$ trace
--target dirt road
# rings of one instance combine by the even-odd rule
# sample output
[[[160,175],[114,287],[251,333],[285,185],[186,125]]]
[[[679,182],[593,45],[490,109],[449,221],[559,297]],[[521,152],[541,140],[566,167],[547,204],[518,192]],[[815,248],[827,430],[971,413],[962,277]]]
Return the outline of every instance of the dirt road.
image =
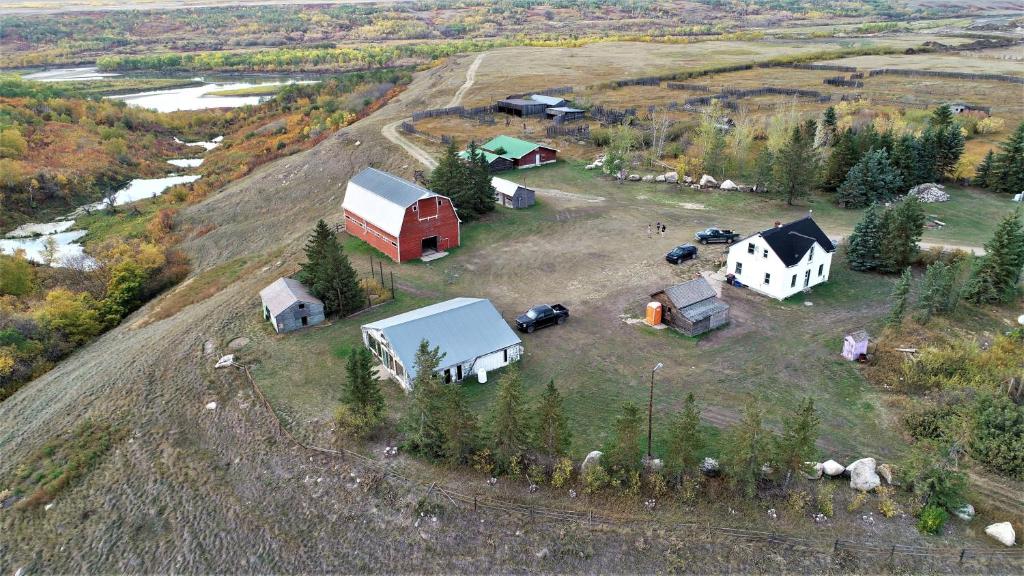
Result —
[[[409,119],[401,119],[384,125],[381,130],[381,134],[388,140],[404,149],[413,158],[431,170],[437,166],[437,161],[426,151],[419,147],[401,134],[398,130],[399,125]],[[452,107],[460,105],[465,95],[475,82],[477,71],[487,53],[478,54],[467,69],[465,81],[459,88],[445,107]]]

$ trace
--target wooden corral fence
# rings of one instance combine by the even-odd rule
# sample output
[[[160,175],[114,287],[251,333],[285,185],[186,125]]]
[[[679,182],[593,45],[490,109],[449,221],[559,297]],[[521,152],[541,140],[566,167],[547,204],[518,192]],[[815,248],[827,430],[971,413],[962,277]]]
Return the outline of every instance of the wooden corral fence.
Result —
[[[656,86],[660,85],[661,81],[660,77],[654,76],[649,77],[633,78],[619,80],[612,82],[612,86],[619,88],[629,86]]]
[[[880,75],[891,75],[929,77],[969,80],[987,80],[1008,82],[1018,84],[1024,84],[1024,77],[999,74],[972,73],[930,70],[908,69],[897,69],[884,68],[880,69],[873,69],[868,72],[869,77]]]
[[[397,461],[379,460],[345,448],[328,448],[310,444],[298,438],[283,423],[274,408],[252,376],[248,366],[235,363],[234,367],[239,369],[280,435],[292,444],[313,454],[346,460],[379,474],[381,480],[397,482],[412,491],[423,490],[422,499],[434,501],[442,506],[460,509],[465,513],[490,512],[537,522],[573,523],[589,527],[605,527],[609,526],[643,528],[649,527],[657,514],[653,508],[644,514],[612,514],[590,508],[554,508],[495,498],[477,493],[469,494],[446,488],[435,481],[415,478],[413,470],[401,469]],[[942,561],[947,567],[962,571],[968,569],[968,564],[1019,566],[1024,559],[1024,552],[1016,548],[968,548],[913,546],[885,543],[860,542],[841,539],[812,539],[771,532],[712,525],[708,523],[685,522],[668,524],[666,528],[675,531],[691,531],[694,535],[721,536],[750,543],[784,547],[832,557],[841,552],[892,560],[896,558],[929,558]]]
[[[465,112],[465,108],[461,106],[457,106],[453,107],[432,109],[417,111],[412,114],[412,120],[415,121],[430,118],[456,115],[460,115]]]
[[[852,66],[806,63],[808,64],[792,64],[787,67],[798,69],[827,71],[846,72],[857,72],[858,68]]]
[[[536,95],[558,96],[574,92],[573,86],[562,86],[560,87],[556,87],[546,88],[529,92],[513,94],[507,96],[508,99],[514,99],[527,98],[531,95],[538,94]]]
[[[706,85],[698,84],[675,82],[667,82],[666,85],[668,89],[693,91],[698,92],[704,92],[706,93],[711,91],[710,87]]]
[[[852,78],[848,79],[843,75],[830,77],[823,80],[824,84],[838,87],[859,88],[863,88],[864,84],[863,81]]]
[[[636,108],[618,109],[598,105],[594,105],[589,111],[591,116],[599,121],[603,124],[620,124],[627,118],[636,116],[637,112]]]
[[[561,125],[550,125],[546,127],[546,135],[550,138],[562,137],[577,140],[589,141],[591,139],[590,126],[586,124],[582,125],[567,126]]]

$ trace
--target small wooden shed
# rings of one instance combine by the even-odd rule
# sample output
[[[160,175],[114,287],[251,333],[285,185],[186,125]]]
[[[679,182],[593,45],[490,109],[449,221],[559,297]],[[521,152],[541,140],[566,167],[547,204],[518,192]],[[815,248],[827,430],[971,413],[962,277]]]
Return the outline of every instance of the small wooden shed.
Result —
[[[495,201],[501,205],[510,208],[526,208],[535,204],[535,191],[514,182],[493,176],[491,183],[495,191]]]
[[[276,332],[283,333],[318,324],[324,321],[324,306],[321,300],[310,294],[303,284],[293,278],[280,278],[260,291],[264,319],[272,322]]]
[[[703,277],[672,286],[651,295],[652,300],[662,305],[662,322],[675,329],[689,336],[695,336],[723,326],[729,322],[729,305],[717,297],[717,292]]]
[[[868,351],[869,337],[868,333],[864,329],[848,334],[844,337],[843,344],[842,356],[848,360],[853,361],[859,359],[862,355],[866,355]]]

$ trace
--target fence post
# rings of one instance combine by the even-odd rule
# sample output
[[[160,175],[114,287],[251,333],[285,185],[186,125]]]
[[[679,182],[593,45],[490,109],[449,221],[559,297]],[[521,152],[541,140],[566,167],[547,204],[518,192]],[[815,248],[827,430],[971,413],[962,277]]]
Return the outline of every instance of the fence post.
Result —
[[[394,282],[394,278],[393,271],[389,271],[389,273],[391,284],[391,296],[392,300],[394,300],[396,296],[395,295]]]
[[[378,266],[380,274],[381,279],[382,289],[385,285],[385,281],[384,278],[382,265],[382,261],[378,261]]]
[[[593,522],[593,510],[591,509],[589,513],[589,522],[592,526]]]
[[[478,498],[476,494],[474,494],[473,499],[473,511],[476,512],[478,508],[477,507],[477,498]]]
[[[961,550],[961,553],[959,559],[959,564],[962,565],[965,558],[965,557],[967,550],[966,548],[965,548]]]
[[[889,560],[890,562],[893,560],[896,547],[896,545],[893,545],[890,552]]]
[[[840,544],[840,540],[837,538],[834,543],[834,544],[832,552],[834,555],[838,550]]]

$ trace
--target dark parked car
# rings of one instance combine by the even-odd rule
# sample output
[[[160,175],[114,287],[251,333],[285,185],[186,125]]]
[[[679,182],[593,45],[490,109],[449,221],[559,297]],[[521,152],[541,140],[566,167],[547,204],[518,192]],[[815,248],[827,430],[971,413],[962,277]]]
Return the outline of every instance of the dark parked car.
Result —
[[[517,328],[521,331],[532,333],[536,329],[556,324],[562,325],[567,319],[569,315],[569,311],[562,304],[555,304],[553,305],[541,305],[535,306],[522,315],[518,316],[516,320]]]
[[[725,243],[730,244],[740,237],[740,234],[735,233],[731,230],[724,230],[716,228],[708,228],[695,234],[695,239],[702,244],[715,243]]]
[[[674,264],[680,264],[685,261],[695,258],[698,252],[697,247],[687,244],[678,246],[668,253],[666,254],[665,259],[668,262]]]

